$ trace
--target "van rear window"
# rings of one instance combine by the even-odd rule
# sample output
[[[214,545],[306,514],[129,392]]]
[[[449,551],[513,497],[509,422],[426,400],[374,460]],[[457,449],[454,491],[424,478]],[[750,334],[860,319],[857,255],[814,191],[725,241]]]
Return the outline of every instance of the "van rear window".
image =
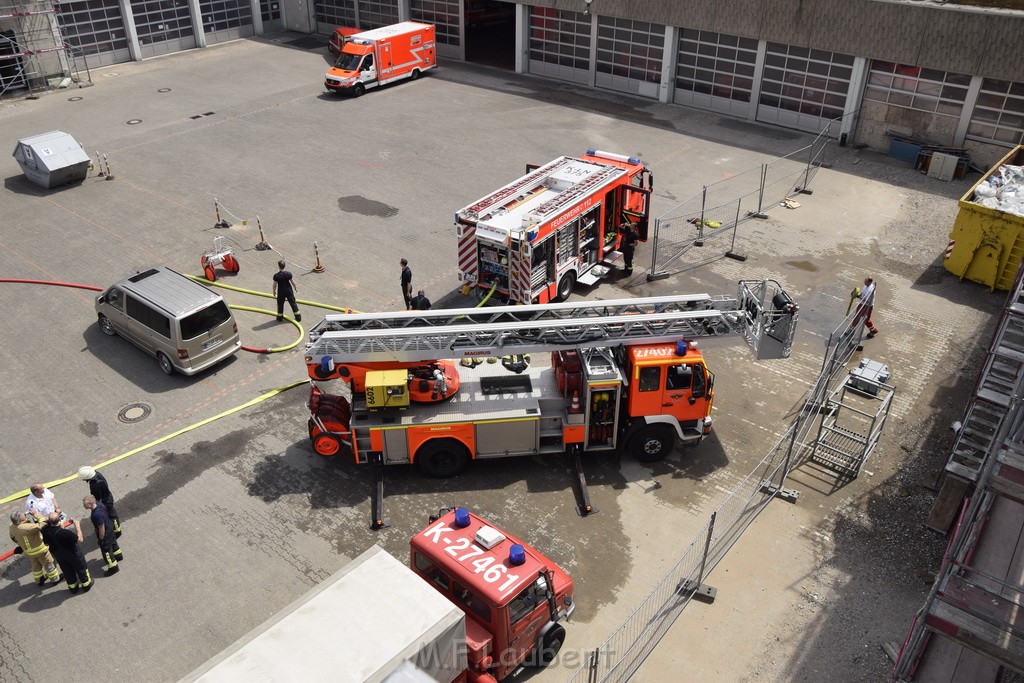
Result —
[[[186,317],[181,322],[181,332],[183,340],[190,340],[210,331],[231,319],[231,314],[225,302],[221,300],[209,306]]]

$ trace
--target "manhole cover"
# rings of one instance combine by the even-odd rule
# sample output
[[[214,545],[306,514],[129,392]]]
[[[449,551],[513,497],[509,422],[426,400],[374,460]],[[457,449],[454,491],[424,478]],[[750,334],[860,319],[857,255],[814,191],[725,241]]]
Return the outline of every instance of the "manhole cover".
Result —
[[[84,98],[81,96],[74,96],[68,98],[68,101],[74,102],[76,101],[80,101]]]
[[[170,92],[173,90],[170,88],[161,88],[156,91],[159,93],[165,93]]]
[[[142,403],[134,403],[126,406],[119,411],[118,415],[118,419],[125,423],[134,423],[146,419],[151,413],[151,407]]]
[[[129,125],[136,125],[142,122],[142,120],[140,119],[131,119],[127,121],[128,126]]]

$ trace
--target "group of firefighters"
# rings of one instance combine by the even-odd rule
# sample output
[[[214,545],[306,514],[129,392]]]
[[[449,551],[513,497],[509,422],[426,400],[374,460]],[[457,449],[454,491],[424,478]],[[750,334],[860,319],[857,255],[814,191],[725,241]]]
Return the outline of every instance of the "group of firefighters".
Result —
[[[32,576],[39,586],[58,583],[62,573],[71,593],[88,592],[93,583],[81,546],[84,539],[79,521],[70,518],[62,512],[52,492],[39,483],[32,485],[23,510],[11,512],[10,538],[16,543],[15,554],[23,554],[30,559]],[[105,574],[111,575],[120,570],[118,562],[124,558],[117,539],[121,534],[120,520],[114,505],[114,499],[105,478],[92,467],[84,466],[78,472],[79,478],[88,483],[90,492],[83,500],[83,508],[89,511],[103,558]]]

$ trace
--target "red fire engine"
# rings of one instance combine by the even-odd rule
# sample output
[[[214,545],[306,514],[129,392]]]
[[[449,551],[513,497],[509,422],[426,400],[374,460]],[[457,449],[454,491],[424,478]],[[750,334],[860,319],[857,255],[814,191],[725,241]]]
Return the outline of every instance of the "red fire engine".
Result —
[[[455,213],[460,277],[467,292],[473,287],[489,289],[496,284],[497,293],[510,303],[531,304],[566,300],[577,283],[592,285],[608,274],[619,257],[624,224],[630,223],[644,242],[648,237],[649,207],[653,181],[651,172],[639,159],[592,149],[580,158],[561,157],[541,167],[528,167],[526,175]]]
[[[677,441],[696,445],[710,433],[715,379],[694,339],[712,336],[742,336],[761,358],[788,358],[797,320],[797,306],[776,282],[740,281],[737,298],[714,297],[704,294],[609,301],[383,313],[330,315],[311,329],[305,360],[311,381],[309,435],[315,452],[327,457],[349,450],[357,463],[414,464],[430,476],[447,477],[459,473],[471,460],[527,455],[623,450],[646,462],[667,456]],[[341,378],[352,400],[329,385]]]

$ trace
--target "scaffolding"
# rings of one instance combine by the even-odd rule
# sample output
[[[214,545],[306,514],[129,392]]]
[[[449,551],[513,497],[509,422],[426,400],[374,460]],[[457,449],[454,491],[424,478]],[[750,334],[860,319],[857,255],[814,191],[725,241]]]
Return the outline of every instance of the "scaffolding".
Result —
[[[892,674],[895,681],[1007,680],[1024,674],[1024,558],[1018,549],[1024,537],[1024,369],[1024,353],[1019,332],[1024,322],[1024,269],[1023,265],[1005,306],[947,468],[946,480],[956,477],[967,488],[967,496],[956,500],[948,492],[944,507],[956,502],[959,515],[932,589],[913,622]]]
[[[91,81],[84,54],[67,44],[62,33],[59,18],[60,6],[47,2],[24,0],[0,0],[0,98],[35,96],[43,92],[57,89],[90,85]]]

